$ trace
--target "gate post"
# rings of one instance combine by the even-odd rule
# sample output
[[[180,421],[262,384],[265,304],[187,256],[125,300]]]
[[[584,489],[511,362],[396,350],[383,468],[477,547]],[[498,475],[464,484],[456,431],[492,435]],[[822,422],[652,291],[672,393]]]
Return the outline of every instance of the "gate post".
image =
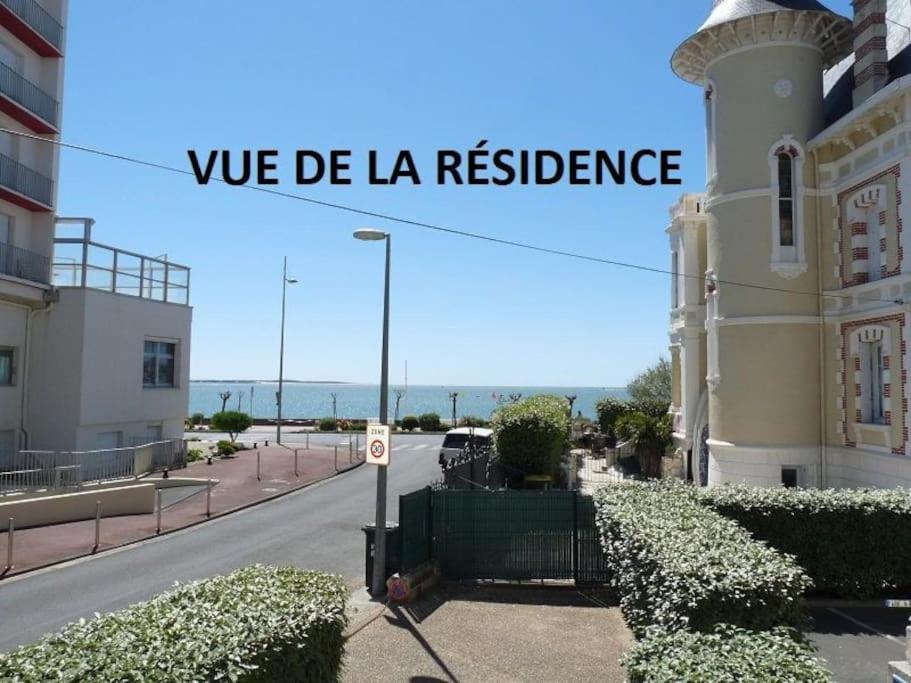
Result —
[[[572,551],[573,573],[574,584],[578,585],[579,579],[579,569],[578,564],[579,556],[578,511],[578,494],[576,490],[572,490],[572,502],[573,508],[572,512],[573,526],[572,542],[573,544]]]

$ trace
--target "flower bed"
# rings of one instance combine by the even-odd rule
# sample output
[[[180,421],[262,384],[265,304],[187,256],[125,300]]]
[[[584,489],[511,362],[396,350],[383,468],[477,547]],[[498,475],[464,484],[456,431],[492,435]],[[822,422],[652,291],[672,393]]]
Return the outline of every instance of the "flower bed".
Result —
[[[183,585],[143,603],[89,621],[81,620],[38,642],[0,656],[0,680],[21,681],[142,681],[146,682],[224,680],[263,683],[267,681],[332,681],[338,679],[343,651],[343,632],[347,624],[346,607],[348,591],[341,579],[332,575],[289,568],[254,566],[230,574]]]
[[[911,491],[901,489],[885,490],[838,490],[759,488],[742,485],[727,485],[698,491],[699,500],[721,514],[735,521],[754,535],[784,553],[792,554],[812,578],[816,591],[844,597],[865,598],[880,596],[889,591],[911,589]]]
[[[642,636],[649,625],[657,625],[666,630],[710,631],[720,622],[754,630],[764,630],[782,625],[799,626],[803,619],[801,596],[812,584],[794,560],[753,539],[744,529],[699,502],[692,488],[681,483],[663,482],[644,482],[603,487],[595,495],[602,544],[613,571],[613,580],[627,623],[637,636]]]

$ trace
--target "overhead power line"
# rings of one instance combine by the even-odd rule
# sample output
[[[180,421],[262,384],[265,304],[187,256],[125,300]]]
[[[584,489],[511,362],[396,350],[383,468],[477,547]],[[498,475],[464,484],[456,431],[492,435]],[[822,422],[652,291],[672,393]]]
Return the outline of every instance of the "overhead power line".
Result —
[[[511,240],[401,217],[260,186],[246,184],[229,186],[263,193],[349,213],[438,232],[551,255],[645,272],[693,279],[704,280],[704,276],[679,273],[665,269],[626,262]],[[195,178],[195,174],[189,170],[83,145],[45,138],[37,135],[0,127],[1,132],[103,157]],[[720,279],[715,279],[714,283],[765,291],[793,295],[842,299],[885,303],[889,302],[903,304],[903,300],[886,300],[879,298],[823,293],[791,289]],[[213,177],[209,180],[228,185],[222,178]]]

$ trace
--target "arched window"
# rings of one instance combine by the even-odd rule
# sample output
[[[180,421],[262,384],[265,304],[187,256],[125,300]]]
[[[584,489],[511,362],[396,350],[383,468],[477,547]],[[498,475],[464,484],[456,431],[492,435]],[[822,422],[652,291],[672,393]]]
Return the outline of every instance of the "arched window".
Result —
[[[778,187],[779,245],[783,247],[795,247],[794,230],[794,157],[789,149],[777,152],[778,168]]]
[[[786,278],[797,277],[806,271],[805,248],[803,222],[803,195],[804,191],[802,179],[803,150],[789,135],[771,147],[769,154],[771,207],[771,270]]]

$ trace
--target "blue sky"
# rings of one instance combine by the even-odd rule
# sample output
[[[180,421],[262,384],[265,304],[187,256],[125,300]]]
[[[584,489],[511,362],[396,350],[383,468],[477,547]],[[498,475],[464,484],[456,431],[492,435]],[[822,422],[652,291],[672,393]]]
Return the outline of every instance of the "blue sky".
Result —
[[[412,150],[421,168],[430,170],[436,149],[469,149],[484,138],[492,149],[681,149],[684,187],[506,187],[370,186],[358,165],[351,187],[296,187],[287,173],[280,189],[367,209],[544,246],[667,268],[667,208],[684,189],[698,191],[704,183],[703,120],[699,91],[674,77],[667,63],[676,44],[704,19],[709,3],[673,0],[617,5],[598,1],[341,2],[156,0],[71,0],[63,120],[65,140],[187,168],[186,150],[279,148],[286,166],[297,148],[351,149],[359,159],[369,150]],[[64,150],[60,178],[60,214],[96,217],[96,240],[191,265],[194,318],[191,375],[195,378],[265,378],[276,377],[282,256],[287,255],[298,284],[289,291],[285,377],[375,382],[379,373],[382,246],[352,240],[351,231],[367,224],[393,232],[392,379],[401,382],[405,361],[414,384],[620,385],[667,350],[668,277],[537,254],[377,221],[235,188],[198,186],[190,179]],[[832,7],[847,12],[847,0]]]

